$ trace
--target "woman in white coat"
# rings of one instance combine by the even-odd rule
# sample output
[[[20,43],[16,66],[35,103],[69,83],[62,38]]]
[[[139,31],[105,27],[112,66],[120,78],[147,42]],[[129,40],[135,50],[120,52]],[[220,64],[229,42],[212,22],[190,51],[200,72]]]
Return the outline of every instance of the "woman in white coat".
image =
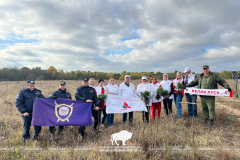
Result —
[[[110,77],[110,79],[108,85],[106,86],[108,90],[108,94],[118,95],[118,87],[115,83],[115,81],[114,77]],[[110,129],[113,125],[114,117],[114,113],[109,113],[111,114],[107,114],[107,122],[109,128],[110,126]],[[106,107],[108,107],[107,105]]]
[[[101,112],[103,112],[103,115],[101,119],[101,123],[100,120],[99,118],[99,120],[100,124],[101,124],[100,127],[104,127],[104,122],[107,117],[106,110],[106,100],[107,99],[103,100],[100,102],[99,111],[99,117],[100,119],[101,115]],[[98,85],[100,86],[96,87],[95,88],[97,95],[97,96],[101,94],[106,94],[106,95],[108,94],[108,90],[106,86],[104,86],[104,80],[100,79],[98,83],[100,84]]]
[[[152,104],[151,109],[152,107],[152,116],[153,120],[152,123],[153,123],[155,119],[155,114],[157,109],[158,111],[158,120],[160,117],[161,111],[161,107],[162,97],[161,95],[159,100],[156,99],[157,91],[157,90],[160,86],[160,83],[157,83],[157,81],[156,76],[155,78],[154,76],[150,78],[150,81],[153,87],[153,91]]]
[[[145,122],[149,123],[149,114],[150,106],[152,106],[152,101],[153,91],[153,87],[149,82],[148,84],[147,78],[148,77],[144,76],[142,78],[142,83],[138,85],[137,90],[138,97],[139,95],[141,98],[141,94],[139,93],[146,91],[146,90],[150,92],[150,96],[148,97],[150,101],[148,102],[150,103],[146,105],[146,109],[147,107],[148,112],[143,111],[142,114],[143,122]]]

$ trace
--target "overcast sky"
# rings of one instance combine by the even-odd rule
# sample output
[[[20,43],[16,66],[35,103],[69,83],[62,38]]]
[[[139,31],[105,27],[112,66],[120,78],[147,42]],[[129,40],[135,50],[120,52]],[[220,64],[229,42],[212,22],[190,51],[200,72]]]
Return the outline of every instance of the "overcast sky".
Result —
[[[196,72],[201,72],[202,65],[209,64],[211,71],[236,70],[240,70],[240,0],[142,0],[50,0],[0,0],[0,67],[21,67],[26,66],[31,68],[39,66],[45,69],[52,65],[58,69],[62,69],[66,71],[79,70],[112,72],[133,71],[152,71],[171,72],[177,70],[183,71],[185,67],[189,67]]]

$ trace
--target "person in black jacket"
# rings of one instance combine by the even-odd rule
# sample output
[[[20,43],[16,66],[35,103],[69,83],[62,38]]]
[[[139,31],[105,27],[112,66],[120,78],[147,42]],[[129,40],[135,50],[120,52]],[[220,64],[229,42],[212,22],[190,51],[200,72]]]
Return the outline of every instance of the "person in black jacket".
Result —
[[[62,81],[59,84],[59,89],[56,91],[55,91],[48,96],[48,98],[56,99],[59,98],[68,99],[72,99],[71,95],[70,93],[66,91],[66,82]],[[49,127],[50,134],[51,132],[54,136],[56,130],[55,127],[56,126],[53,126]],[[58,129],[58,134],[59,134],[63,131],[64,127],[65,126],[59,126]]]
[[[41,91],[35,88],[35,81],[32,80],[28,81],[27,82],[27,88],[24,89],[20,91],[16,98],[15,104],[19,111],[22,115],[23,123],[23,138],[24,144],[26,140],[30,138],[30,132],[29,132],[31,124],[32,119],[33,103],[36,98],[44,98],[44,97],[41,92]],[[34,126],[34,140],[38,140],[38,136],[41,130],[41,126]]]
[[[84,79],[83,80],[83,84],[82,86],[77,88],[76,91],[75,96],[76,100],[83,101],[87,102],[92,103],[92,115],[94,118],[94,124],[93,129],[96,130],[97,130],[96,128],[98,124],[98,118],[99,102],[95,89],[89,86],[88,83],[88,79],[86,78]],[[84,138],[85,130],[85,126],[80,126],[79,129],[79,133],[81,133],[82,137],[83,140]]]

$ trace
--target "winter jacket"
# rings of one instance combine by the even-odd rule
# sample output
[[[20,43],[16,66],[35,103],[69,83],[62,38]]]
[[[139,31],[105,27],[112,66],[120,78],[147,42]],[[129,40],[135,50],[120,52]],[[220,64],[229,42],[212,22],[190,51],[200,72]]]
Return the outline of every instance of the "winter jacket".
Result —
[[[44,97],[41,92],[41,91],[35,88],[32,92],[30,89],[26,88],[22,90],[21,90],[17,96],[16,99],[15,103],[17,108],[18,108],[18,109],[22,114],[26,112],[31,113],[32,113],[33,109],[33,104],[35,99],[38,98],[44,98]]]
[[[153,90],[154,90],[152,85],[151,84],[147,82],[148,83],[142,84],[144,83],[139,84],[137,88],[137,95],[141,97],[142,97],[141,94],[141,92],[147,91],[151,92],[150,93],[149,99],[150,101],[148,106],[152,106],[152,102]]]
[[[120,95],[126,97],[132,97],[137,96],[136,91],[134,86],[130,81],[129,85],[125,85],[127,84],[124,82],[122,82],[119,86],[118,95]]]
[[[158,101],[156,98],[157,92],[157,90],[160,86],[160,83],[156,83],[156,84],[151,83],[153,90],[152,103],[157,103],[162,101],[162,95],[161,97]]]
[[[115,84],[108,83],[108,85],[106,87],[108,88],[108,92],[114,92],[114,95],[118,95],[118,86]]]
[[[162,89],[164,90],[168,90],[170,98],[169,96],[169,99],[173,99],[173,90],[174,90],[172,81],[168,80],[164,81],[166,80],[164,80],[160,82],[160,87],[164,88]]]
[[[93,109],[96,105],[98,108],[99,104],[99,100],[98,100],[96,92],[94,88],[87,86],[80,86],[82,87],[78,87],[76,90],[75,96],[76,100],[83,101],[87,102],[85,101],[88,100],[88,99],[93,101],[92,106]]]
[[[51,93],[48,97],[49,98],[53,98],[54,99],[59,98],[68,99],[72,99],[71,94],[70,93],[65,90],[67,89],[63,90],[62,90],[59,88],[58,90]]]

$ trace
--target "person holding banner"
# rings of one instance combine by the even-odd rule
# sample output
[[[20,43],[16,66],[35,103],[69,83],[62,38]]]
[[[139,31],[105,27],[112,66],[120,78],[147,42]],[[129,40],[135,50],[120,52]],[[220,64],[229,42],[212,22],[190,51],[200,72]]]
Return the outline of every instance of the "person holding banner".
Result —
[[[180,83],[184,84],[184,81],[182,77],[182,72],[180,71],[178,71],[176,75],[176,79],[173,81],[174,93],[174,102],[177,109],[177,114],[179,119],[180,118],[182,117],[182,107],[180,102],[182,102],[183,95],[182,94],[181,89],[179,89],[177,84]]]
[[[156,100],[157,90],[160,86],[159,82],[158,84],[157,81],[156,77],[154,77],[154,76],[150,78],[150,81],[153,87],[153,91],[152,104],[151,109],[152,107],[152,116],[153,120],[152,123],[154,122],[155,118],[155,113],[157,109],[158,111],[158,119],[160,118],[161,110],[162,95],[159,100],[157,98]]]
[[[108,85],[106,86],[108,90],[108,94],[118,95],[118,87],[115,83],[115,81],[114,77],[110,77],[110,79]],[[109,113],[111,114],[107,114],[107,123],[109,128],[111,128],[113,125],[114,117],[114,113]]]
[[[218,89],[218,84],[222,86],[227,89],[226,93],[230,92],[231,90],[231,89],[225,80],[224,80],[217,75],[210,71],[209,67],[208,65],[204,65],[202,68],[203,73],[199,75],[196,79],[186,86],[187,87],[193,87],[197,85],[199,89]],[[204,119],[203,124],[207,124],[207,121],[210,120],[210,127],[211,129],[214,125],[214,120],[216,119],[215,106],[215,98],[214,94],[217,94],[218,92],[215,93],[215,92],[212,93],[211,91],[207,92],[202,91],[198,91],[198,92],[202,92],[200,96],[201,98],[202,109],[204,114]],[[214,95],[209,95],[206,93],[211,93]]]
[[[137,90],[137,94],[138,96],[144,98],[141,96],[141,92],[147,91],[151,92],[150,93],[149,97],[148,97],[150,101],[149,102],[146,106],[147,110],[148,110],[147,112],[143,111],[142,112],[143,123],[149,123],[149,114],[150,106],[152,106],[152,102],[153,90],[154,90],[153,86],[149,83],[148,84],[147,78],[148,77],[144,76],[142,78],[142,83],[138,85]]]
[[[44,97],[41,92],[41,91],[35,88],[35,81],[33,80],[29,80],[28,82],[27,80],[27,84],[26,88],[20,91],[17,96],[16,99],[15,103],[17,108],[22,115],[23,123],[23,139],[25,145],[26,139],[27,141],[30,137],[30,128],[32,119],[33,103],[36,98],[44,98]],[[34,126],[34,140],[38,140],[38,136],[41,130],[41,126]]]
[[[189,117],[195,117],[196,119],[197,115],[197,95],[193,94],[185,93],[187,101],[187,102],[194,103],[196,104],[188,104],[188,109]],[[185,86],[190,83],[197,78],[196,75],[191,73],[191,69],[188,67],[186,67],[184,71],[185,75],[184,84]],[[195,88],[197,88],[197,86],[192,87]]]
[[[168,80],[168,74],[163,74],[163,81],[160,82],[160,87],[164,88],[163,89],[163,90],[167,90],[169,94],[168,96],[163,97],[163,102],[166,115],[168,115],[172,113],[172,106],[173,96],[173,92],[174,90],[172,81]]]
[[[72,99],[71,95],[70,93],[66,91],[66,82],[62,81],[59,84],[59,89],[56,91],[55,91],[48,96],[48,98],[55,99],[59,98],[68,99]],[[51,132],[54,136],[55,134],[55,130],[56,132],[55,126],[50,126],[49,128],[50,134]],[[59,134],[63,131],[64,127],[65,126],[59,126],[58,129],[58,134]]]
[[[126,97],[133,97],[137,95],[136,92],[134,85],[130,82],[130,77],[129,75],[125,75],[124,82],[122,82],[119,86],[118,95],[120,95]],[[132,124],[133,118],[133,112],[129,112],[129,124]],[[123,113],[122,122],[124,125],[127,119],[127,113]]]
[[[99,119],[101,116],[102,111],[103,113],[103,115],[100,122],[100,118],[99,121],[101,125],[99,126],[103,128],[104,126],[105,119],[107,118],[106,109],[106,99],[105,99],[101,101],[99,107]],[[97,87],[95,87],[95,89],[98,97],[100,94],[104,94],[107,95],[108,94],[108,90],[106,86],[104,86],[104,80],[102,79],[100,79],[98,83],[100,85]]]
[[[98,120],[99,112],[98,114],[99,106],[99,102],[95,89],[89,86],[87,77],[86,79],[85,77],[82,82],[83,82],[83,84],[82,86],[77,88],[76,91],[75,96],[76,100],[83,101],[87,102],[92,103],[92,115],[94,118],[94,123],[93,130],[97,131],[97,126],[99,121]],[[85,131],[85,126],[80,126],[79,129],[79,133],[81,133],[82,137],[82,139],[84,139]]]

